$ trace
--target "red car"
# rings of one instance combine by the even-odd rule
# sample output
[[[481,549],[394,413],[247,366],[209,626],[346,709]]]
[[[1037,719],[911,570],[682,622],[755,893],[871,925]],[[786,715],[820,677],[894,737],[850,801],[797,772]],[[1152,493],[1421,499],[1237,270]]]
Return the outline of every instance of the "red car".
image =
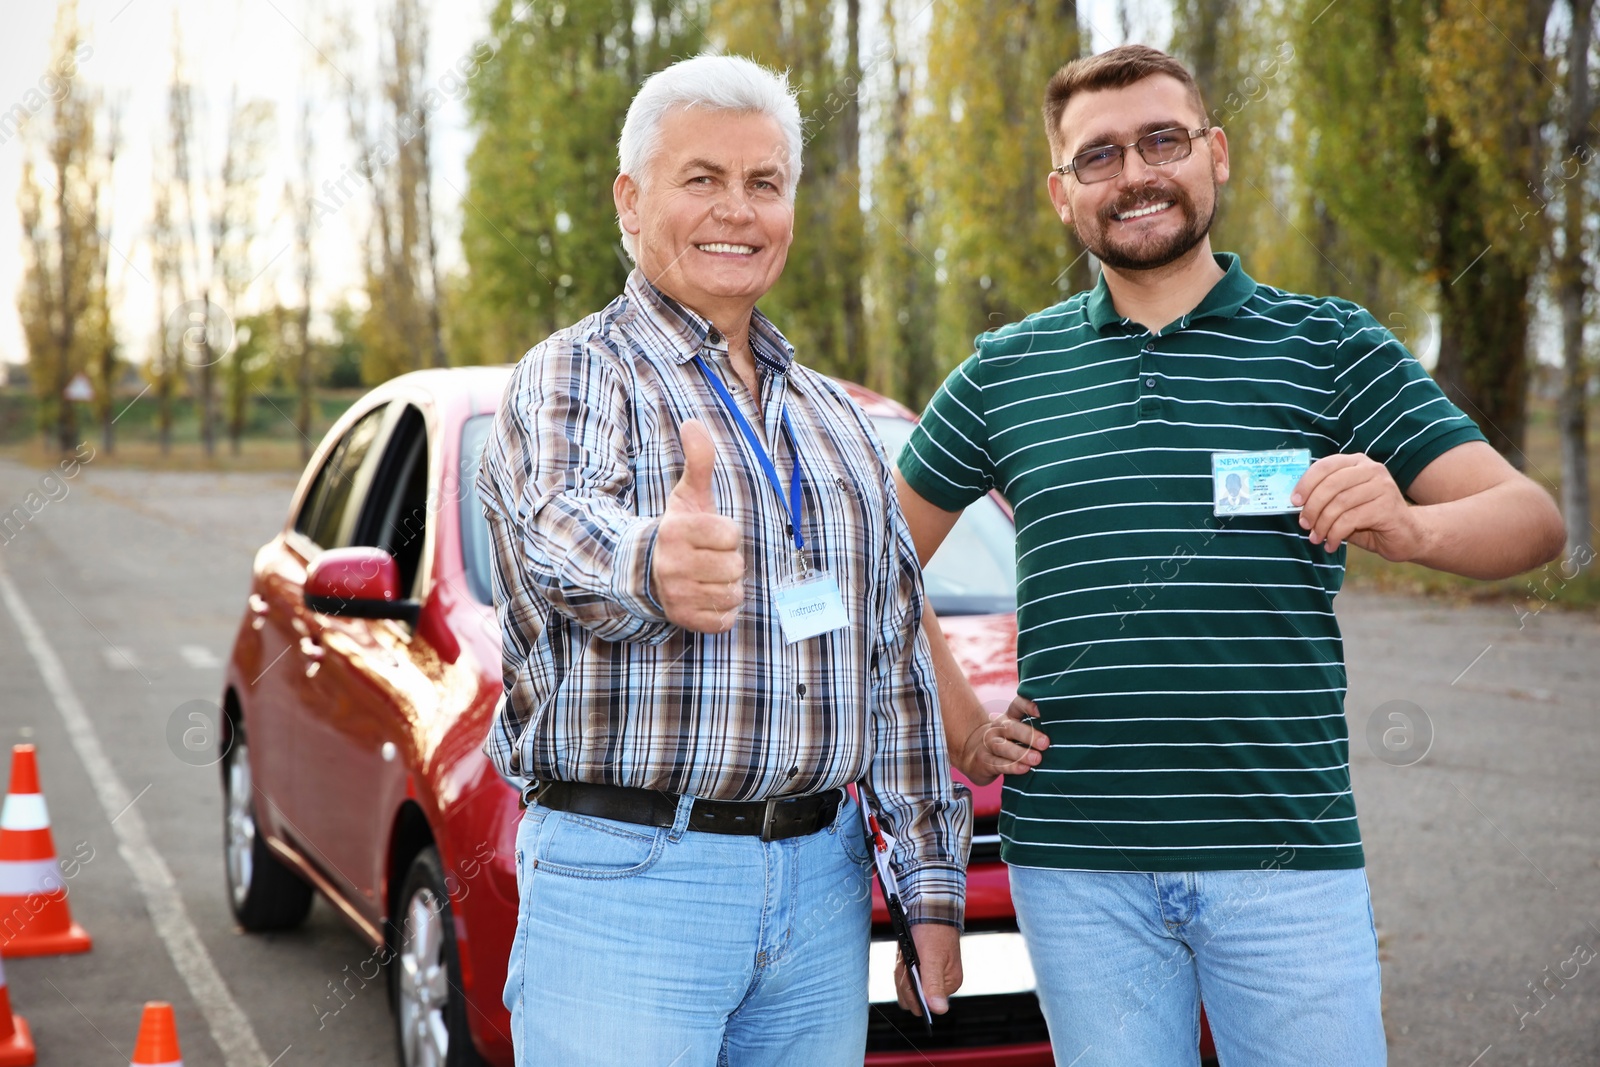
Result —
[[[224,835],[228,891],[235,916],[249,932],[288,928],[304,920],[316,890],[373,946],[372,967],[389,971],[401,1062],[409,1067],[513,1062],[509,1020],[500,998],[518,908],[513,850],[520,797],[480,751],[501,688],[500,637],[490,594],[487,531],[474,490],[478,460],[510,372],[501,367],[426,371],[399,377],[364,396],[331,429],[301,478],[284,529],[256,553],[249,601],[225,673]],[[1051,1059],[1025,950],[1016,929],[997,831],[999,783],[975,790],[976,816],[964,944],[965,985],[929,1039],[894,1003],[886,912],[876,900],[868,1064],[1049,1064]],[[1014,535],[1008,513],[996,498],[970,508],[927,573],[927,587],[955,651],[984,698],[1002,708],[1015,692]],[[874,419],[892,456],[911,427],[910,411],[853,385],[850,392]]]

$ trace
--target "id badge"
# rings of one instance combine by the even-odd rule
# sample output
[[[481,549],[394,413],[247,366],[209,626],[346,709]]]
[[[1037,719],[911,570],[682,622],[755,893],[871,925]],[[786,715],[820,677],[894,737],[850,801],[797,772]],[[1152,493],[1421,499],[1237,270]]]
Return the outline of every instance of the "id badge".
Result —
[[[1308,448],[1250,452],[1211,453],[1214,515],[1221,517],[1244,515],[1272,515],[1298,513],[1301,509],[1289,503],[1293,490],[1312,462]]]
[[[847,626],[849,622],[836,581],[826,572],[811,572],[803,578],[782,586],[776,591],[774,598],[786,643],[793,643]]]

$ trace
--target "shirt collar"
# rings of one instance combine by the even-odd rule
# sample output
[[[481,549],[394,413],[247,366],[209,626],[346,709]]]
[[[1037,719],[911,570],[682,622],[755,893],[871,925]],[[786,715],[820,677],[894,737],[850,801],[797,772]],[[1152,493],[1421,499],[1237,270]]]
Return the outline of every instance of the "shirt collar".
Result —
[[[727,341],[711,322],[669,296],[648,280],[637,267],[630,272],[625,288],[625,294],[638,313],[656,329],[667,343],[663,354],[675,364],[686,363],[707,349],[727,355]],[[779,373],[786,372],[794,357],[794,348],[778,329],[758,308],[751,313],[750,340],[757,362]]]
[[[1194,309],[1163,328],[1163,333],[1187,327],[1192,321],[1209,317],[1230,318],[1239,310],[1254,292],[1257,283],[1243,271],[1238,255],[1227,252],[1213,253],[1216,262],[1224,271],[1224,275]],[[1103,271],[1088,299],[1087,308],[1090,321],[1097,331],[1102,331],[1110,324],[1128,322],[1115,308]]]

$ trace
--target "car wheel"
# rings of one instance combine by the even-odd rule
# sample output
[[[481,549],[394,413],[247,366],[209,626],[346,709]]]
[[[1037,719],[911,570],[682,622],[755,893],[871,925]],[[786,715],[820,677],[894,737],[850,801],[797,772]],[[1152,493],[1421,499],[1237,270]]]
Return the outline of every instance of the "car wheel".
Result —
[[[232,725],[231,741],[223,760],[225,865],[230,904],[237,921],[249,932],[261,932],[286,929],[300,924],[307,917],[312,901],[312,888],[272,853],[258,833],[253,782],[247,743],[241,723]]]
[[[403,1067],[480,1067],[482,1062],[473,1046],[467,1023],[467,1007],[462,989],[452,913],[442,864],[436,849],[430,845],[415,857],[402,886],[394,936],[394,1012]]]

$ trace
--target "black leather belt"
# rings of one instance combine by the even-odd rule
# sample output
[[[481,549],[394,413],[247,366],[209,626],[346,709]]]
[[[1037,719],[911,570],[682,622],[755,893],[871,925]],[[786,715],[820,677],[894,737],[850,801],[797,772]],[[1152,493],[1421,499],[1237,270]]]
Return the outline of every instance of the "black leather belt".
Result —
[[[779,840],[812,834],[832,824],[842,799],[842,790],[836,789],[824,793],[774,798],[764,801],[730,802],[695,799],[688,821],[688,830],[724,834],[760,836],[763,841]],[[545,782],[530,801],[555,810],[663,828],[674,826],[679,795],[652,790],[563,781]]]

